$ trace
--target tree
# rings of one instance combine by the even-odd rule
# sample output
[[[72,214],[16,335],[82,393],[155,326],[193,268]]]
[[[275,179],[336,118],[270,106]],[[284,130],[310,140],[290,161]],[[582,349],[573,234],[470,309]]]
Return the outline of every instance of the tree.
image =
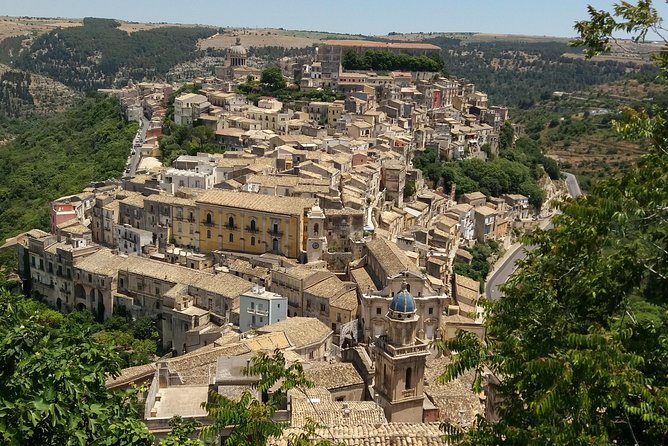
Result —
[[[266,445],[269,438],[280,437],[287,424],[274,421],[273,416],[286,400],[288,391],[294,388],[302,391],[314,385],[304,377],[302,365],[298,363],[288,365],[282,352],[277,349],[272,356],[262,353],[254,357],[244,374],[258,377],[258,381],[252,385],[252,390],[245,390],[237,403],[215,392],[210,393],[208,402],[204,404],[213,423],[202,430],[202,437],[209,439],[217,438],[225,428],[232,427],[230,435],[224,442],[225,446]],[[316,445],[330,445],[329,441],[317,438],[313,424],[309,424],[303,433],[291,437],[289,444],[297,446]],[[258,400],[256,393],[261,396]]]
[[[262,71],[260,82],[266,86],[269,90],[274,91],[280,90],[286,87],[287,85],[280,68],[276,66],[272,66],[267,68]]]
[[[109,347],[96,342],[89,331],[85,329],[73,318],[53,317],[50,310],[23,297],[0,290],[0,443],[7,445],[39,444],[44,445],[151,445],[153,439],[140,418],[140,409],[133,391],[109,393],[105,386],[106,375],[117,376],[120,371],[118,355]]]
[[[160,442],[160,446],[204,446],[204,443],[200,440],[196,438],[192,438],[196,431],[202,424],[194,420],[183,420],[180,416],[176,416],[169,421],[169,425],[171,430],[167,437]]]
[[[588,445],[666,444],[668,437],[668,299],[665,291],[668,284],[668,129],[665,110],[654,107],[651,113],[626,110],[625,119],[614,123],[623,137],[648,137],[653,145],[644,157],[621,177],[605,179],[594,185],[589,195],[562,203],[562,214],[554,219],[554,231],[535,231],[527,240],[535,246],[505,286],[503,299],[487,305],[488,336],[484,343],[469,334],[461,333],[453,340],[435,343],[440,349],[458,352],[441,378],[445,382],[472,368],[477,374],[476,389],[481,388],[483,368],[487,367],[501,381],[493,387],[500,421],[493,423],[481,419],[465,434],[452,425],[446,429],[453,443],[473,445],[522,444]],[[649,29],[658,29],[660,22],[649,1],[640,1],[635,5],[624,2],[616,7],[613,15],[590,8],[591,20],[576,25],[581,37],[577,42],[587,44],[589,56],[608,48],[612,33],[618,30],[631,31],[642,38]],[[665,55],[658,56],[658,64],[663,69]]]
[[[413,196],[416,192],[416,188],[415,181],[409,180],[407,180],[404,187],[403,194],[404,198],[408,198]]]
[[[501,129],[499,136],[499,151],[502,152],[511,148],[514,142],[514,131],[512,125],[507,121]]]

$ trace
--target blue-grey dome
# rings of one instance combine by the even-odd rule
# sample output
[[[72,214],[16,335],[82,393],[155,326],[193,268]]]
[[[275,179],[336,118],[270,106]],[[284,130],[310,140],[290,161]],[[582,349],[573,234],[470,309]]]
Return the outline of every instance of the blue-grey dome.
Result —
[[[404,313],[411,313],[415,312],[415,302],[413,296],[407,290],[405,286],[400,292],[395,295],[390,305],[390,310],[395,312]]]

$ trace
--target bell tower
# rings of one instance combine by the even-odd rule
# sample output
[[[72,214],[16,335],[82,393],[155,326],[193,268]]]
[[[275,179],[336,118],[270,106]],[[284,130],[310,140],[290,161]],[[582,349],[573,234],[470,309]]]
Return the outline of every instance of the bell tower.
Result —
[[[327,239],[325,235],[324,222],[325,224],[325,216],[321,208],[316,203],[307,214],[308,222],[308,226],[307,231],[308,235],[307,244],[307,262],[310,263],[316,262],[322,260],[323,253],[327,251]]]
[[[416,307],[414,299],[408,290],[408,286],[405,280],[402,286],[402,290],[394,296],[387,314],[388,324],[387,334],[376,338],[374,348],[376,355],[376,370],[374,387],[379,403],[383,408],[389,422],[405,422],[418,423],[423,422],[423,403],[424,399],[423,386],[426,358],[429,354],[426,343],[416,337],[416,333],[419,317],[416,313]]]

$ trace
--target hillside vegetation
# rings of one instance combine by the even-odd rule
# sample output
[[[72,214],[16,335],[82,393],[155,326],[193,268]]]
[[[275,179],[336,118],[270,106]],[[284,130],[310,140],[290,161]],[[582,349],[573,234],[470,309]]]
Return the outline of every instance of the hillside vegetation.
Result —
[[[136,123],[126,124],[122,117],[120,106],[116,100],[99,94],[93,94],[81,99],[69,110],[48,119],[36,119],[19,123],[3,120],[10,132],[20,135],[10,142],[0,146],[0,240],[18,233],[35,227],[48,228],[48,202],[60,196],[78,193],[93,180],[102,180],[119,175],[122,171],[137,125]]]
[[[605,60],[597,61],[578,59],[562,56],[566,53],[574,50],[564,42],[526,42],[510,41],[470,42],[465,45],[458,39],[439,37],[423,40],[441,47],[446,71],[452,76],[465,78],[476,84],[477,89],[488,93],[491,103],[518,107],[528,109],[541,99],[547,99],[555,91],[579,91],[596,85],[633,77],[652,78],[659,72],[653,65]]]
[[[165,75],[173,65],[201,56],[196,47],[197,40],[213,35],[216,30],[205,27],[162,27],[129,34],[119,28],[121,24],[114,20],[90,18],[85,18],[82,26],[55,30],[34,38],[28,47],[18,38],[10,39],[0,46],[0,61],[11,63],[16,68],[48,76],[76,89],[86,91],[108,86],[125,84],[129,80],[155,79]]]

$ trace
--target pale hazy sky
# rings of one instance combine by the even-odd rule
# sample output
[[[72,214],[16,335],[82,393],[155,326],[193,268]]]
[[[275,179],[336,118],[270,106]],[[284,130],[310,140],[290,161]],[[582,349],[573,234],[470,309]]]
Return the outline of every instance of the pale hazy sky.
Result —
[[[203,0],[0,0],[0,14],[15,16],[62,17],[80,18],[87,16],[113,18],[142,22],[198,23],[220,26],[279,27],[291,29],[367,34],[385,34],[389,32],[451,32],[460,31],[541,35],[574,37],[573,22],[587,18],[586,5],[591,4],[597,8],[609,10],[614,1],[596,0],[587,1],[567,0],[402,0],[329,0],[257,0],[253,1]],[[655,0],[655,6],[663,17],[668,18],[668,8],[664,0]]]

